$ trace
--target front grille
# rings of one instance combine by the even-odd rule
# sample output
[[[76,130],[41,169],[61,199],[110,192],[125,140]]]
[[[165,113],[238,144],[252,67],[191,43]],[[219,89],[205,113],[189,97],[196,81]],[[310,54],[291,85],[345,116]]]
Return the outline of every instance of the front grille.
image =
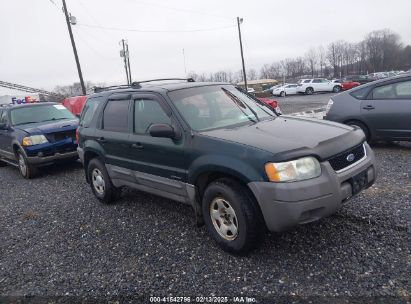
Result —
[[[360,144],[362,145],[353,148],[347,151],[334,156],[330,159],[329,158],[329,162],[331,166],[335,171],[339,171],[342,170],[364,158],[365,154],[365,148],[363,144]],[[355,156],[350,159],[349,155],[351,155]]]
[[[52,133],[46,134],[45,135],[49,142],[53,143],[59,141],[69,138],[76,140],[75,130],[68,130],[70,131],[65,131]]]

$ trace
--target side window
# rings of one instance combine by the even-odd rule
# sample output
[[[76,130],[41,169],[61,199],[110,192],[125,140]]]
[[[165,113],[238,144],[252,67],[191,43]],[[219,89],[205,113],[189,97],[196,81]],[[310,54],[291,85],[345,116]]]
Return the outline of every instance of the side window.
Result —
[[[93,118],[99,102],[100,102],[105,98],[101,97],[97,97],[88,99],[87,100],[86,104],[83,109],[80,121],[80,125],[84,127],[89,127],[90,124]]]
[[[396,94],[398,97],[399,98],[411,99],[411,81],[404,81],[406,82],[397,83],[396,88]]]
[[[381,87],[376,87],[373,91],[373,99],[392,99],[396,98],[396,94],[394,88],[395,88],[395,84],[388,84],[390,85],[379,86]]]
[[[356,98],[357,99],[358,99],[362,100],[366,98],[368,94],[368,87],[366,87],[364,88],[358,89],[350,93],[350,95]]]
[[[134,132],[140,134],[146,134],[149,128],[152,124],[171,124],[171,119],[166,113],[158,102],[154,100],[148,99],[138,99],[134,101]]]
[[[310,80],[305,80],[304,83],[310,83],[312,81]]]
[[[129,108],[130,100],[109,100],[104,110],[103,119],[103,129],[108,131],[119,132],[128,132],[128,120]]]
[[[313,83],[320,83],[323,81],[320,79],[315,79],[314,78]]]

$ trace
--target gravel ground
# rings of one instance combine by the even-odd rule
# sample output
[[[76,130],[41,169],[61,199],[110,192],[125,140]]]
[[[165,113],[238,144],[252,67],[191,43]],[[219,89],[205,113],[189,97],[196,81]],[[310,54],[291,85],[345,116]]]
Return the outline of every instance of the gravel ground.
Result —
[[[10,167],[0,168],[0,296],[74,296],[91,297],[191,295],[218,296],[254,296],[260,302],[284,296],[310,297],[316,303],[327,298],[333,301],[340,299],[361,303],[378,301],[374,296],[393,296],[397,298],[385,298],[378,303],[411,301],[410,293],[411,253],[410,247],[411,219],[411,144],[374,146],[380,173],[375,185],[344,205],[340,211],[331,217],[279,234],[269,234],[258,249],[246,257],[236,257],[221,251],[208,236],[204,227],[195,228],[192,218],[192,210],[187,206],[133,190],[126,190],[118,204],[102,205],[93,196],[84,179],[81,164],[70,164],[44,169],[41,176],[32,180],[22,180],[17,170]]]
[[[336,94],[332,93],[323,93],[325,94],[317,93],[319,94],[307,95],[292,95],[284,97],[279,97],[273,96],[272,98],[278,101],[281,109],[284,114],[289,114],[293,113],[306,111],[319,108],[322,108],[326,106],[330,98]]]

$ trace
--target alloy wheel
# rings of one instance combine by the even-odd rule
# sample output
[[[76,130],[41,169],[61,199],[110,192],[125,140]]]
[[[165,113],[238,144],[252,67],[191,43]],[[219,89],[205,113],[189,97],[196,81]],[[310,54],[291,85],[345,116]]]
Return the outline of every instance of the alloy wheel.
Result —
[[[210,213],[211,220],[215,229],[221,237],[225,239],[230,241],[235,239],[238,235],[238,222],[237,217],[235,211],[229,202],[225,199],[221,197],[217,197],[211,202],[209,211]]]
[[[94,168],[92,172],[92,183],[95,190],[98,194],[103,195],[104,195],[105,189],[105,183],[104,178],[102,173],[99,169],[95,168]]]

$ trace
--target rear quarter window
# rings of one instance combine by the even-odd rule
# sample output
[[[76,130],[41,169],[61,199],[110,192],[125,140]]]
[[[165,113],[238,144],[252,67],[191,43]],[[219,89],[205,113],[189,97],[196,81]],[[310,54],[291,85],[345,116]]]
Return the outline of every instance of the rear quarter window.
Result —
[[[365,100],[368,94],[369,90],[369,88],[367,87],[359,89],[358,89],[351,92],[350,95],[357,99],[363,100],[364,98]]]
[[[103,101],[103,97],[94,97],[87,99],[87,101],[82,113],[80,121],[80,125],[83,127],[89,127],[96,111],[98,104]]]
[[[108,131],[119,132],[129,132],[128,121],[128,117],[130,102],[129,100],[109,100],[104,110],[103,119],[103,129]]]

